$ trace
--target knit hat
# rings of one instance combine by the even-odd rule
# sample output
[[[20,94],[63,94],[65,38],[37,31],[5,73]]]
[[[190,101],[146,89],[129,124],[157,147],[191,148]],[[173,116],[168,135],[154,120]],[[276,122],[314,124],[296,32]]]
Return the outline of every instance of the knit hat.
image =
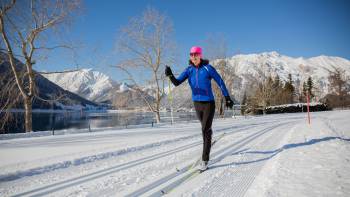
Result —
[[[202,51],[201,47],[197,46],[193,46],[190,51],[190,53],[196,53],[200,55],[201,58],[202,56]]]

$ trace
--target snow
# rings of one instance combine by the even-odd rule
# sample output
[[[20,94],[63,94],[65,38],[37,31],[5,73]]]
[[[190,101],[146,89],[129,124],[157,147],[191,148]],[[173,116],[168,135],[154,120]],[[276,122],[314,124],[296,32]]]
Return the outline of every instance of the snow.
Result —
[[[287,194],[293,194],[293,196],[349,196],[350,192],[350,151],[350,137],[349,123],[344,122],[349,115],[349,111],[345,112],[331,113],[323,114],[313,121],[311,126],[304,124],[299,124],[293,127],[293,129],[285,139],[281,141],[280,148],[272,150],[265,149],[257,152],[252,151],[246,153],[253,154],[263,154],[267,157],[272,157],[266,165],[248,192],[246,196],[255,196],[263,194],[263,196],[283,196]]]
[[[118,87],[118,83],[113,80],[107,75],[90,68],[88,69],[82,69],[77,71],[64,73],[58,73],[44,74],[44,78],[45,77],[54,83],[58,85],[64,89],[77,94],[89,100],[96,101],[101,101],[105,100],[105,98],[109,96],[109,92],[113,90],[114,88]]]
[[[287,108],[292,106],[297,107],[307,106],[307,103],[294,103],[292,104],[286,104],[280,105],[268,106],[267,109],[282,108]],[[312,106],[323,105],[323,103],[317,102],[311,102],[310,101],[309,106]]]
[[[127,85],[126,83],[122,83],[120,86],[120,87],[119,91],[122,92],[128,91],[130,89]]]
[[[303,82],[307,80],[307,78],[311,76],[315,86],[318,91],[316,96],[320,98],[326,95],[329,91],[328,70],[334,70],[331,66],[339,67],[345,70],[346,74],[350,75],[350,61],[343,58],[323,55],[309,58],[299,57],[296,58],[283,55],[275,51],[267,52],[256,54],[241,54],[228,58],[228,64],[235,72],[238,77],[242,79],[242,84],[236,85],[240,88],[236,88],[234,93],[239,99],[243,95],[245,88],[251,77],[258,79],[265,75],[274,77],[277,73],[282,81],[288,81],[288,75],[291,74],[294,82],[298,82],[301,84],[293,84],[302,89]]]
[[[117,130],[109,129],[101,132],[69,134],[56,136],[48,136],[0,140],[0,196],[144,196],[162,196],[161,190],[166,191],[169,196],[350,196],[350,135],[349,110],[311,113],[311,125],[307,124],[306,113],[280,114],[260,116],[249,116],[214,120],[213,127],[213,139],[225,132],[225,136],[212,147],[209,170],[197,175],[193,169],[185,170],[201,156],[202,140],[199,122],[179,123],[172,125],[163,124],[156,127],[136,128]]]

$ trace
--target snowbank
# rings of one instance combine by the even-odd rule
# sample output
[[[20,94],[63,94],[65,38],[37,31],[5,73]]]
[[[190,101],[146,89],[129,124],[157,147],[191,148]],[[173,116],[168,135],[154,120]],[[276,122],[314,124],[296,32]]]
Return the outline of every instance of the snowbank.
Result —
[[[349,117],[350,111],[335,111],[337,112],[325,113],[321,115],[317,114],[318,117],[313,119],[311,126],[305,123],[299,124],[281,141],[280,148],[272,150],[259,150],[259,154],[264,154],[270,158],[248,192],[247,196],[325,196],[350,196],[350,124],[346,121],[346,117]]]

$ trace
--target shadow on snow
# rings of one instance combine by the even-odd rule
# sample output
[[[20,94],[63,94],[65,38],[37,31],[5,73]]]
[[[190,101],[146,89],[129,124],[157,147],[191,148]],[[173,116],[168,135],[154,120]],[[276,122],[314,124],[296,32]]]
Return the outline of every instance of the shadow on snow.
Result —
[[[233,162],[228,164],[216,165],[210,167],[211,169],[216,168],[229,166],[234,165],[241,165],[259,162],[271,159],[272,158],[281,152],[285,150],[306,146],[314,145],[314,144],[327,141],[334,140],[340,140],[348,142],[350,142],[350,138],[335,137],[331,136],[333,137],[327,137],[316,139],[312,139],[305,142],[287,144],[277,149],[269,151],[246,151],[247,149],[242,150],[231,154],[231,155],[246,154],[257,154],[268,155],[270,156],[259,159],[249,161],[239,162]]]

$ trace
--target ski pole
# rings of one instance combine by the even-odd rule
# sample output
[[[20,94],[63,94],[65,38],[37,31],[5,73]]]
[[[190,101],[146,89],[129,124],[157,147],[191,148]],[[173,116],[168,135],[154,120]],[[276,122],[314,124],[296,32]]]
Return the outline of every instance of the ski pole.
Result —
[[[169,94],[168,96],[170,104],[171,118],[171,124],[175,123],[174,122],[173,115],[172,100],[173,101],[171,93],[171,89],[170,78],[168,78]]]

